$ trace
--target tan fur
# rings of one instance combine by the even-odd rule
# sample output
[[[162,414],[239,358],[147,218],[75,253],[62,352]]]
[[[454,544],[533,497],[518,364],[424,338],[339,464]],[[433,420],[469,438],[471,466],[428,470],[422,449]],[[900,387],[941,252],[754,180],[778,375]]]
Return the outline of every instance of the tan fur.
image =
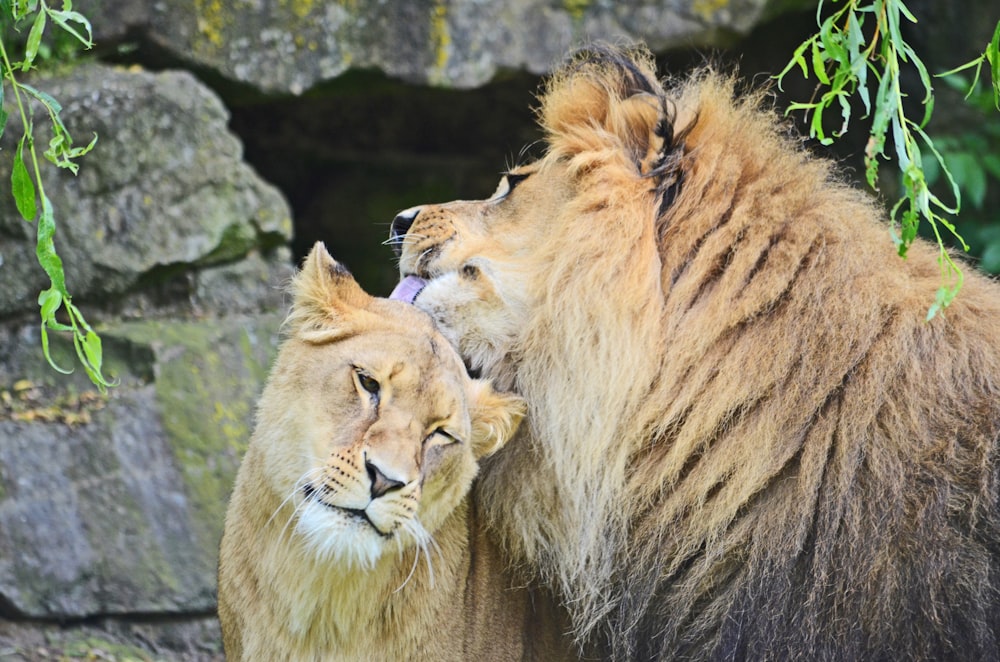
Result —
[[[520,398],[495,392],[487,382],[469,379],[458,356],[423,313],[404,303],[370,298],[318,243],[293,284],[295,303],[286,323],[287,335],[259,404],[256,429],[237,477],[226,520],[219,567],[219,612],[228,659],[253,661],[406,660],[566,660],[570,641],[561,635],[569,627],[545,592],[514,584],[468,495],[479,458],[493,452],[511,436],[524,413]]]
[[[539,113],[548,151],[540,161],[514,169],[521,183],[485,201],[428,205],[406,211],[409,232],[402,238],[400,272],[430,279],[415,303],[432,315],[471,365],[527,398],[529,423],[512,443],[486,463],[477,491],[513,553],[564,594],[579,640],[616,659],[996,659],[1000,654],[1000,547],[997,450],[1000,433],[1000,287],[969,268],[959,299],[930,323],[923,319],[941,281],[934,248],[918,241],[905,261],[896,256],[882,212],[865,195],[835,180],[830,163],[810,156],[782,129],[758,93],[736,98],[733,80],[708,69],[663,88],[647,54],[600,47],[580,53],[547,83]]]

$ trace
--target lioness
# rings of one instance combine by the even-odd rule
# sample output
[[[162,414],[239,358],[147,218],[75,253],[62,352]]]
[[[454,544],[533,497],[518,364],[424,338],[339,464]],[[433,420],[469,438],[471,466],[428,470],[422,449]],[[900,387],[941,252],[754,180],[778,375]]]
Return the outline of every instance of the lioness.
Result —
[[[391,228],[409,298],[435,318],[471,366],[527,399],[528,423],[511,443],[485,463],[475,492],[517,556],[566,597],[578,639],[604,659],[673,660],[1000,660],[1000,286],[968,267],[962,292],[941,316],[924,319],[942,281],[936,247],[917,241],[905,261],[896,256],[881,209],[865,194],[841,182],[829,162],[810,156],[762,105],[761,94],[735,95],[733,79],[708,70],[663,86],[647,52],[598,47],[581,51],[549,79],[540,102],[545,151],[539,160],[510,170],[491,199],[417,206],[397,216]]]
[[[226,518],[219,565],[219,614],[228,659],[259,662],[353,660],[563,660],[568,649],[561,637],[565,624],[541,593],[513,587],[466,494],[477,470],[476,460],[497,450],[510,436],[524,414],[520,398],[495,392],[487,382],[469,378],[461,361],[425,315],[408,304],[372,298],[317,243],[293,283],[294,304],[286,322],[287,334],[259,404],[256,428],[238,475]]]

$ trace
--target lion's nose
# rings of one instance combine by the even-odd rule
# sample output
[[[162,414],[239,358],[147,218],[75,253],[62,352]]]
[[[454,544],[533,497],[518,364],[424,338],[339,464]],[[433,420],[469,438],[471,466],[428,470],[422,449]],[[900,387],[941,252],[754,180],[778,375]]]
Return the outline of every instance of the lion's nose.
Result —
[[[389,242],[397,256],[401,254],[404,238],[420,212],[421,207],[414,207],[403,211],[396,215],[391,224]]]

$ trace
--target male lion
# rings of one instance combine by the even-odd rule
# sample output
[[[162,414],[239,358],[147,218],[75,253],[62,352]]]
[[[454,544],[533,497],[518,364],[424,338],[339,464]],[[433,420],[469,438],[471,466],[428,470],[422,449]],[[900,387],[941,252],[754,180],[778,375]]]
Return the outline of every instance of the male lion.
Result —
[[[465,498],[477,468],[476,459],[494,451],[510,437],[523,415],[523,402],[515,396],[495,393],[487,382],[469,379],[459,358],[423,313],[404,303],[372,299],[318,243],[294,282],[294,305],[286,323],[288,332],[259,405],[257,426],[240,470],[227,515],[219,569],[219,612],[228,659],[254,662],[356,660],[560,660],[571,648],[562,638],[564,623],[539,592],[512,588],[493,546],[484,534],[474,505]]]
[[[484,466],[479,491],[491,522],[501,530],[513,554],[564,595],[579,642],[612,659],[886,660],[1000,659],[1000,534],[997,455],[1000,432],[1000,286],[970,272],[957,300],[929,323],[923,317],[942,279],[934,248],[918,242],[904,261],[896,257],[879,209],[862,193],[838,181],[829,162],[809,156],[762,105],[761,93],[734,99],[734,80],[707,70],[664,88],[645,52],[598,47],[580,52],[548,81],[539,112],[546,150],[541,160],[509,171],[490,200],[412,207],[392,222],[405,287],[438,322],[471,367],[527,398],[527,429]]]

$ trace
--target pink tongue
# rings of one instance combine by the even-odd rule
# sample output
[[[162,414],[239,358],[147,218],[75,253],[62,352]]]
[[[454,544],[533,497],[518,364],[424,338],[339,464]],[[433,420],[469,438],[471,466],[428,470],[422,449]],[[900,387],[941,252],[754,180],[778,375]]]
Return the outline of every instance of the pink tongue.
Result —
[[[390,299],[413,303],[416,297],[425,286],[428,281],[416,276],[411,275],[406,277],[398,283],[390,295]]]

